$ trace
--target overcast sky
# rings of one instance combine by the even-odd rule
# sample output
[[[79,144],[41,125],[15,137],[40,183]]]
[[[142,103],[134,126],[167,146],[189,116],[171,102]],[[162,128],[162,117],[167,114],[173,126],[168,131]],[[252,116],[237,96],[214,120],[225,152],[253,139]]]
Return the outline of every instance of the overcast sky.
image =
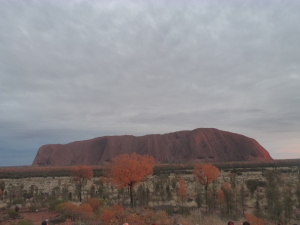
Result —
[[[300,2],[295,0],[284,1],[272,0],[237,0],[169,1],[141,0],[137,1],[87,0],[27,0],[0,0],[0,166],[31,165],[39,147],[45,144],[61,144],[108,135],[141,135],[172,132],[200,128],[215,128],[241,134],[256,139],[276,159],[300,157]]]

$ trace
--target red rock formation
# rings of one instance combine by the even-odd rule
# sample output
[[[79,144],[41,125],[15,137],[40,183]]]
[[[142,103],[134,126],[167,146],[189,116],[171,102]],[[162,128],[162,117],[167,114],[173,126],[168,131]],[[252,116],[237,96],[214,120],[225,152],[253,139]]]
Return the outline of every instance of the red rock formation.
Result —
[[[206,162],[250,161],[261,161],[272,160],[272,158],[266,150],[255,140],[242,135],[210,128],[200,128],[190,131],[182,131],[171,133],[161,135],[157,134],[141,136],[137,137],[128,135],[120,136],[107,136],[95,138],[90,140],[78,141],[62,145],[60,144],[51,144],[40,147],[32,165],[79,165],[83,164],[88,165],[97,165],[106,164],[114,157],[120,154],[129,153],[148,154],[154,157],[159,163],[183,163]]]

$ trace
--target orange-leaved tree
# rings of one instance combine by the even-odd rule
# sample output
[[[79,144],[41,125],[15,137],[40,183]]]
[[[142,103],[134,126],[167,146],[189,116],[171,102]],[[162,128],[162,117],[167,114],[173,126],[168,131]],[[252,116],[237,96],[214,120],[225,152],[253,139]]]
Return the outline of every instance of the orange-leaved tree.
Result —
[[[221,190],[218,191],[217,200],[218,200],[221,213],[222,215],[224,211],[223,207],[224,209],[223,205],[224,201],[224,192]]]
[[[82,165],[78,165],[80,166],[74,166],[71,171],[72,173],[72,178],[76,185],[78,192],[78,194],[80,202],[81,202],[82,198],[82,190],[87,181],[93,178],[93,171],[91,167]]]
[[[131,207],[133,207],[133,187],[143,180],[142,179],[149,175],[153,175],[153,169],[155,162],[154,157],[147,155],[141,155],[134,153],[130,154],[123,154],[116,157],[112,159],[112,162],[110,167],[110,171],[109,175],[113,180],[113,182],[118,188],[129,187],[130,199]]]
[[[178,193],[181,199],[182,207],[183,205],[184,200],[187,196],[187,190],[184,178],[181,177],[179,182]]]
[[[206,202],[206,212],[207,210],[207,193],[208,185],[218,178],[220,172],[218,168],[211,164],[196,164],[193,171],[194,175],[199,182],[203,185],[205,186]]]

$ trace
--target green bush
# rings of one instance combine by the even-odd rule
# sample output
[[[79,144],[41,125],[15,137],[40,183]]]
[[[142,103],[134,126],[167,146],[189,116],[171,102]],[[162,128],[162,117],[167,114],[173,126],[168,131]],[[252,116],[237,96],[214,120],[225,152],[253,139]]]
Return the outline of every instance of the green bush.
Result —
[[[51,211],[57,210],[56,209],[56,207],[60,204],[66,202],[63,200],[54,199],[49,202],[49,207],[47,208]]]
[[[8,214],[11,219],[15,219],[19,218],[19,212],[14,211],[16,210],[11,210],[7,212],[9,213]]]
[[[19,204],[23,204],[24,202],[23,198],[16,198],[18,199],[14,199],[13,202],[14,205]]]
[[[171,216],[172,214],[173,216],[174,208],[173,206],[172,206],[166,206],[165,209],[166,213]]]
[[[29,209],[31,212],[35,212],[37,209],[38,208],[34,205],[32,203],[29,207]]]
[[[191,215],[190,214],[190,208],[189,207],[181,206],[179,208],[179,213],[185,216]]]
[[[17,225],[33,225],[33,222],[29,220],[22,220],[18,221]]]
[[[66,219],[62,217],[58,217],[60,218],[54,218],[49,220],[49,224],[57,224],[66,222]]]
[[[256,179],[248,179],[250,180],[246,180],[246,185],[249,190],[251,193],[251,195],[253,195],[255,190],[257,189],[259,181]]]

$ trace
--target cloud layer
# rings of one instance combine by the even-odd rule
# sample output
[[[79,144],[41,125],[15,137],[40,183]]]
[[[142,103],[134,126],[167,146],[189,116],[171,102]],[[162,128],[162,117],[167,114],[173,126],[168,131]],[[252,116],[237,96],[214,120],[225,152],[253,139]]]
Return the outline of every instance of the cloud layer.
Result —
[[[65,143],[99,136],[128,134],[139,135],[187,130],[202,127],[211,127],[243,134],[254,138],[262,144],[274,158],[300,158],[300,61],[299,39],[300,3],[295,1],[121,1],[0,1],[0,148],[6,158],[0,158],[0,165],[27,165],[31,163],[39,147],[44,144],[53,143]]]

